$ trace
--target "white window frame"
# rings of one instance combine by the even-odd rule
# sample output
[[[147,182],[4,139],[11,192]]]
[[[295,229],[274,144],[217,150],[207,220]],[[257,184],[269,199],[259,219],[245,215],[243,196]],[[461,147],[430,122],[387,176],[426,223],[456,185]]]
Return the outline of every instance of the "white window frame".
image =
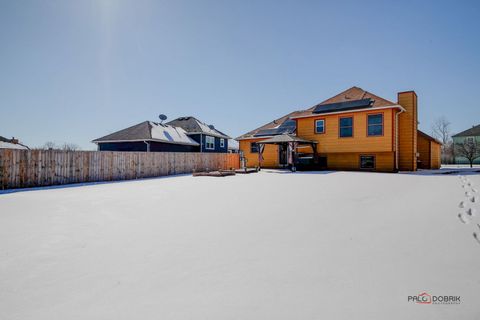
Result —
[[[316,120],[315,121],[315,133],[318,134],[324,134],[325,132],[325,119],[318,119]],[[322,122],[322,126],[323,130],[322,131],[318,131],[317,128],[318,128],[318,124],[316,123],[321,122]]]
[[[466,139],[466,143],[469,144],[474,144],[475,139],[473,138],[475,137],[467,137]]]
[[[205,136],[205,149],[210,150],[214,150],[215,148],[215,138],[212,136]],[[211,148],[210,146],[211,144]]]
[[[220,147],[223,148],[225,147],[225,139],[224,138],[220,138]]]

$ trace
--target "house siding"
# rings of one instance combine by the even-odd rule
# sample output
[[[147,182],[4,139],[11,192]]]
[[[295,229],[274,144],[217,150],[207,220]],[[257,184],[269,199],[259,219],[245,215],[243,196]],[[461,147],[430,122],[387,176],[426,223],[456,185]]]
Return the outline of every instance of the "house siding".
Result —
[[[430,140],[425,137],[421,135],[418,135],[417,140],[417,150],[419,154],[418,161],[418,167],[422,169],[430,169],[432,165],[431,160],[431,149]]]
[[[239,147],[242,152],[243,150],[243,156],[247,162],[247,167],[255,167],[259,166],[259,162],[258,153],[250,153],[250,147],[252,142],[257,142],[266,139],[264,138],[260,139],[255,139],[241,140],[239,143]],[[279,166],[279,153],[277,145],[265,145],[263,154],[262,167],[269,168],[275,168]]]
[[[201,144],[201,152],[223,153],[227,153],[228,151],[228,139],[224,138],[225,143],[223,148],[220,146],[220,142],[221,138],[217,137],[214,137],[214,149],[207,149],[206,146],[206,136],[208,135],[202,134],[192,134],[194,135],[189,135],[192,139]]]
[[[332,115],[325,115],[316,117],[302,118],[297,119],[297,136],[309,140],[313,140],[318,142],[317,149],[318,155],[327,157],[327,168],[337,170],[360,170],[360,155],[372,155],[376,157],[376,171],[395,171],[394,134],[394,109],[384,109],[379,111],[372,111],[356,112]],[[383,114],[383,134],[380,136],[368,136],[368,127],[367,123],[368,115],[373,115],[376,114]],[[353,117],[353,137],[339,137],[339,124],[340,118]],[[325,119],[324,125],[325,127],[324,133],[315,133],[315,121],[319,119]],[[311,148],[307,148],[309,154]]]
[[[440,144],[435,142],[431,142],[430,147],[431,145],[430,155],[431,153],[431,169],[439,169],[441,166],[441,146]]]

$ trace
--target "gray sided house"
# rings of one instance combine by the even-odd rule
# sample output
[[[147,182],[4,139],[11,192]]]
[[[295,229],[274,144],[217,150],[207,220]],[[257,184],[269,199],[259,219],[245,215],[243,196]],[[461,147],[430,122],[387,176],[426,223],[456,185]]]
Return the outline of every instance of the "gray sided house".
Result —
[[[181,128],[165,124],[147,121],[141,123],[94,140],[92,142],[98,145],[98,151],[132,151],[155,152],[199,152],[200,144],[187,135],[186,131]]]
[[[231,139],[229,136],[218,130],[214,126],[205,124],[199,120],[194,117],[188,116],[190,117],[181,117],[171,121],[166,124],[176,127],[179,127],[185,130],[188,136],[198,143],[200,146],[200,152],[207,152],[226,153],[229,151],[228,144],[228,140]]]
[[[471,128],[459,133],[452,136],[454,145],[461,144],[465,142],[465,141],[469,141],[476,142],[480,147],[480,125],[476,125]],[[456,154],[455,155],[455,163],[460,164],[467,164],[469,163],[467,159]],[[480,164],[480,157],[474,160],[473,164]]]

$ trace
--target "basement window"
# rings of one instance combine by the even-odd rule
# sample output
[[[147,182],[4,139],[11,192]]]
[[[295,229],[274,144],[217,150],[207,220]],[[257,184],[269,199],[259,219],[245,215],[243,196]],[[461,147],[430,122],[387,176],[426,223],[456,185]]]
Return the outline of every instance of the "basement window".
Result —
[[[215,147],[215,138],[211,136],[207,136],[205,137],[206,143],[205,148],[211,150],[213,150]]]
[[[367,155],[362,155],[364,156],[360,156],[360,168],[363,169],[375,169],[375,156]]]
[[[368,136],[382,136],[383,134],[383,114],[369,114],[367,118],[368,132]]]

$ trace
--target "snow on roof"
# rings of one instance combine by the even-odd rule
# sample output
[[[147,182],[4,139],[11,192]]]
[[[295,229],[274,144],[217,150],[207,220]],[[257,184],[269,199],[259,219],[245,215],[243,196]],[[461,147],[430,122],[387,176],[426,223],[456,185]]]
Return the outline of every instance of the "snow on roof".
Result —
[[[174,127],[166,124],[162,124],[153,122],[150,122],[151,130],[151,137],[155,140],[159,140],[171,143],[176,143],[194,145],[200,145],[187,135],[185,130],[179,127]]]
[[[170,125],[181,127],[186,130],[187,134],[205,134],[222,138],[229,139],[230,137],[222,132],[218,130],[213,126],[208,125],[205,123],[192,116],[186,117],[180,117],[167,123]]]
[[[27,147],[20,144],[14,143],[16,144],[7,142],[0,141],[0,149],[15,149],[28,150],[28,148]]]

